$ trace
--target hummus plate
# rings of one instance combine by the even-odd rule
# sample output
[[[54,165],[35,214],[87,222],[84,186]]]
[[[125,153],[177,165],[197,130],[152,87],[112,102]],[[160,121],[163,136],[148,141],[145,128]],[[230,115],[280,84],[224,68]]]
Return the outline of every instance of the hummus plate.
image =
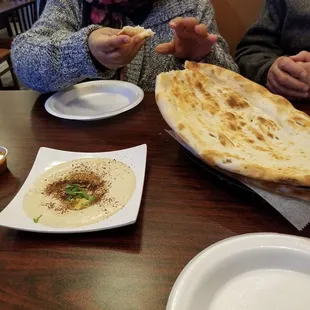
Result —
[[[88,232],[114,228],[135,223],[139,210],[143,189],[146,161],[146,145],[141,145],[136,147],[115,152],[95,153],[82,153],[68,152],[41,147],[34,164],[24,184],[13,200],[0,214],[0,226],[21,230],[48,233],[63,233]]]

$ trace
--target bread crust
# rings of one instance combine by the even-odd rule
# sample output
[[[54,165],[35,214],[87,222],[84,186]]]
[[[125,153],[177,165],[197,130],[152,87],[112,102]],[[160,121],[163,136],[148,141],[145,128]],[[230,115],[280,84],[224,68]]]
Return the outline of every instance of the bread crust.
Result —
[[[253,179],[279,184],[293,186],[294,188],[310,186],[310,116],[294,108],[291,103],[284,98],[271,93],[265,88],[247,79],[236,73],[214,65],[191,62],[186,62],[185,70],[162,73],[157,77],[156,86],[156,101],[162,115],[170,127],[208,164],[228,172]]]
[[[142,27],[138,26],[134,27],[129,26],[125,26],[118,34],[119,35],[127,35],[131,37],[136,36],[136,35],[140,37],[143,40],[150,37],[154,36],[156,34],[150,29],[146,29]]]

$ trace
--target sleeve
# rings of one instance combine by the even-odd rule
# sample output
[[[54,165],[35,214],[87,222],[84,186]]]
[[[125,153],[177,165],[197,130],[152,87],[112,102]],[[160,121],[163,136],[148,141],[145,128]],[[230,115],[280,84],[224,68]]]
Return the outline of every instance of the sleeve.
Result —
[[[26,86],[41,92],[57,91],[63,89],[87,78],[101,78],[108,79],[114,76],[115,70],[104,69],[104,72],[99,71],[92,59],[88,46],[88,38],[89,34],[100,26],[92,25],[81,29],[82,19],[82,4],[77,0],[49,0],[40,18],[33,26],[30,30],[16,37],[12,46],[11,55],[14,69],[21,82]]]
[[[236,60],[240,68],[241,73],[246,77],[260,84],[265,85],[268,72],[271,66],[276,59],[284,54],[284,53],[280,46],[281,34],[282,27],[285,14],[285,4],[281,3],[281,1],[267,0],[265,3],[261,16],[257,23],[251,28],[248,31],[242,41],[238,45],[236,53]]]
[[[230,70],[237,72],[239,71],[238,66],[237,66],[229,52],[228,45],[224,38],[220,35],[215,18],[214,10],[212,5],[210,1],[204,1],[200,1],[200,9],[198,4],[198,12],[202,12],[200,19],[200,23],[207,25],[210,33],[218,36],[218,40],[211,50],[209,54],[202,62],[208,63],[223,67]]]

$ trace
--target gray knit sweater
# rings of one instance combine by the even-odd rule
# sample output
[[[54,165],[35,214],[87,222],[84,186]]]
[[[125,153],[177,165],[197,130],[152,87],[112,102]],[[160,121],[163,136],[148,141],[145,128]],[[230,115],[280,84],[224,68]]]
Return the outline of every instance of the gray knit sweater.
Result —
[[[43,13],[40,18],[30,30],[20,35],[14,40],[12,48],[12,60],[16,74],[24,85],[41,92],[58,91],[86,79],[114,79],[116,72],[112,70],[100,70],[93,62],[87,44],[89,33],[100,26],[91,25],[82,29],[82,11],[83,2],[79,0],[48,0]],[[198,18],[201,23],[207,24],[211,33],[217,34],[218,30],[214,17],[214,11],[209,0],[191,0],[187,1],[171,0],[160,0],[141,26],[152,29],[157,33],[154,37],[147,40],[145,45],[139,53],[128,66],[125,71],[125,79],[140,86],[146,91],[154,91],[156,75],[164,71],[181,68],[182,62],[172,56],[159,55],[154,51],[158,44],[172,40],[173,34],[169,27],[168,22],[176,16],[193,16]],[[227,45],[223,38],[219,36],[219,41],[204,61],[228,68],[232,70],[239,70],[228,52]],[[134,26],[130,20],[126,18],[126,24]]]
[[[248,31],[245,37],[238,46],[236,54],[236,60],[240,68],[241,73],[247,77],[258,83],[265,85],[268,71],[275,60],[279,57],[285,55],[294,55],[303,50],[310,51],[310,4],[309,0],[266,0],[261,16],[257,23]]]

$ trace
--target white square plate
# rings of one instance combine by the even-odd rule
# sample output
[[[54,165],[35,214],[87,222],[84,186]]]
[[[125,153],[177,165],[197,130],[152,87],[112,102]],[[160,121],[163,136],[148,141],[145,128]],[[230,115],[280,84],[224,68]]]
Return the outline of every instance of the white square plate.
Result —
[[[0,226],[21,230],[28,231],[46,233],[74,233],[89,232],[110,229],[132,224],[136,222],[140,206],[142,196],[145,174],[147,147],[145,144],[139,146],[119,151],[98,153],[84,153],[70,152],[42,147],[38,153],[33,166],[25,182],[20,190],[10,203],[0,214]],[[119,211],[110,217],[99,222],[85,226],[70,228],[55,228],[36,223],[25,214],[23,207],[23,202],[24,196],[30,188],[35,180],[45,171],[59,164],[81,158],[109,158],[118,160],[128,165],[134,171],[136,178],[136,188],[132,196],[126,205]]]

